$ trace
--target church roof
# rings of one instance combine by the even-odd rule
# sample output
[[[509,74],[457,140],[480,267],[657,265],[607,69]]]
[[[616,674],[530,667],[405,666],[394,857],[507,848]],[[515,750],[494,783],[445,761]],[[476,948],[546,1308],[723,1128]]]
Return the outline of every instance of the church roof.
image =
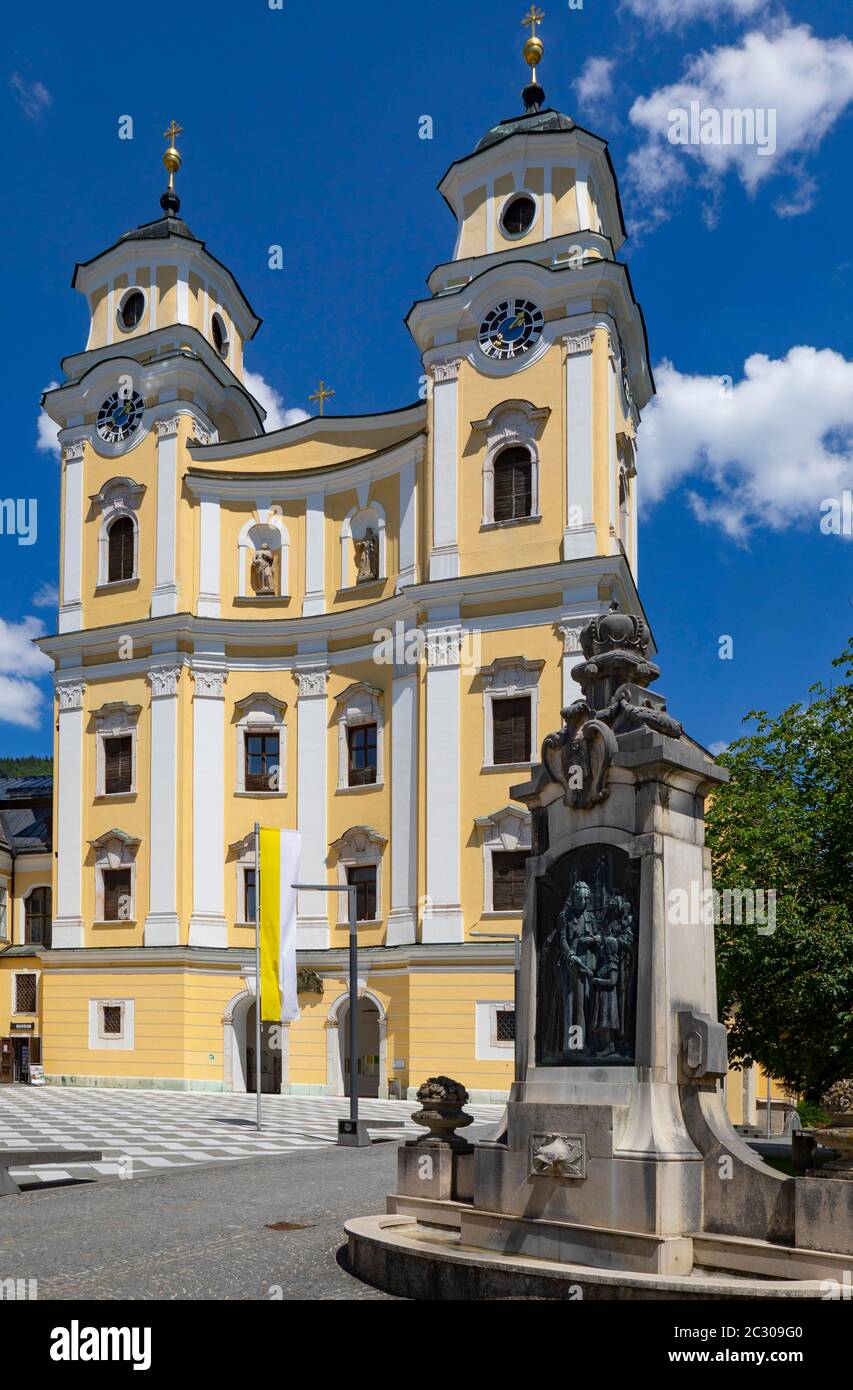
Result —
[[[504,120],[487,132],[476,146],[475,153],[515,134],[545,133],[555,131],[568,131],[575,128],[575,122],[569,117],[551,108],[536,112],[527,112],[523,115]]]
[[[16,853],[49,851],[51,847],[52,825],[52,809],[51,802],[53,779],[49,774],[20,778],[0,778],[0,846]]]
[[[119,243],[141,240],[166,239],[171,235],[183,237],[194,241],[198,241],[185,222],[180,218],[167,215],[149,223],[143,224],[123,234],[119,239]]]

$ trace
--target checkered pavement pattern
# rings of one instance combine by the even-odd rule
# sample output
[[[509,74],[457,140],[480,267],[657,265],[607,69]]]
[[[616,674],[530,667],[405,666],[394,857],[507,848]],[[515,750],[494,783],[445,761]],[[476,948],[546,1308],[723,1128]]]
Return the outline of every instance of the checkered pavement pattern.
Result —
[[[0,1148],[94,1148],[103,1151],[103,1162],[55,1167],[12,1169],[17,1182],[93,1179],[100,1177],[134,1178],[157,1171],[322,1148],[337,1143],[337,1120],[350,1114],[347,1098],[263,1095],[261,1134],[255,1128],[256,1102],[253,1095],[108,1089],[11,1086],[0,1089]],[[359,1099],[359,1117],[383,1122],[373,1135],[397,1139],[425,1132],[410,1121],[416,1103]],[[496,1124],[503,1109],[498,1105],[470,1105],[465,1108],[480,1123]]]

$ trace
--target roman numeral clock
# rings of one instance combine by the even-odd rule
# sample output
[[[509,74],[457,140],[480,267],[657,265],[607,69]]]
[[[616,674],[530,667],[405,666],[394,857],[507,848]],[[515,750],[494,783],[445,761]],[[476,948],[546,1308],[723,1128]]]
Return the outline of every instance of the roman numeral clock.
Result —
[[[503,301],[490,310],[484,319],[479,331],[479,345],[484,354],[492,360],[509,361],[523,356],[534,348],[541,336],[544,320],[543,312],[534,302],[523,298],[511,298]]]

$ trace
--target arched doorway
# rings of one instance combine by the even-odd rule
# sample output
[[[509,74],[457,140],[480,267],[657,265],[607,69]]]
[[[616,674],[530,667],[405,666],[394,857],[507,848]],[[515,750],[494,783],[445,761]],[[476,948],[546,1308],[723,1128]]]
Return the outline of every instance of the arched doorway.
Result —
[[[265,1094],[280,1094],[282,1081],[282,1058],[281,1041],[284,1029],[279,1025],[268,1023],[262,1023],[262,1046],[261,1091]],[[247,1091],[253,1094],[256,1090],[255,1057],[256,1053],[256,1005],[254,1001],[246,1012],[245,1051],[246,1063],[245,1074]],[[280,1046],[275,1047],[271,1046],[274,1029]]]
[[[358,1060],[358,1096],[368,1098],[375,1098],[379,1096],[382,1077],[380,1067],[382,1049],[381,1042],[381,1021],[379,1009],[372,999],[363,996],[359,1001],[358,1036],[359,1045]],[[344,1095],[350,1096],[350,1059],[349,1006],[347,1001],[337,1013],[341,1064]]]

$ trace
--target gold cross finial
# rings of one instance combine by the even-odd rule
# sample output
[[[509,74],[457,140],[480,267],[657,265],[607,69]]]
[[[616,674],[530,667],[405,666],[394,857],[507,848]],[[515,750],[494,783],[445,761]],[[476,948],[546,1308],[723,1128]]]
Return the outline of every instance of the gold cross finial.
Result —
[[[522,27],[530,27],[532,38],[536,39],[536,29],[542,22],[545,17],[544,12],[538,8],[535,4],[532,4],[528,13],[522,21]]]
[[[335,391],[325,387],[325,383],[322,379],[316,392],[308,397],[311,402],[315,401],[319,402],[319,412],[322,417],[324,412],[325,401],[336,395]]]
[[[173,144],[177,136],[183,133],[183,128],[178,125],[173,119],[170,124],[169,128],[164,133],[164,138],[168,140]]]
[[[174,190],[174,175],[181,168],[182,159],[175,143],[177,136],[183,133],[183,129],[173,119],[169,127],[164,133],[164,138],[170,142],[163,156],[163,163],[169,174],[169,190]]]

